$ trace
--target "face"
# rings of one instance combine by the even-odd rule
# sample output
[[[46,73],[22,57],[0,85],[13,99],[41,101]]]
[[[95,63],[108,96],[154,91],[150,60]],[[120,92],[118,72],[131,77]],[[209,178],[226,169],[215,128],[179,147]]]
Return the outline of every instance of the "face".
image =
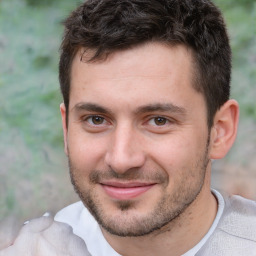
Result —
[[[74,60],[71,75],[71,84],[68,129],[65,125],[65,107],[61,106],[63,121],[66,152],[69,159],[72,182],[82,201],[94,216],[104,230],[119,236],[140,236],[148,234],[170,223],[178,216],[186,213],[186,209],[197,197],[204,185],[205,175],[208,165],[208,135],[206,107],[203,96],[192,87],[193,72],[191,52],[183,46],[168,47],[158,43],[151,43],[124,51],[116,52],[103,61],[88,63],[80,61],[81,56],[79,52]]]

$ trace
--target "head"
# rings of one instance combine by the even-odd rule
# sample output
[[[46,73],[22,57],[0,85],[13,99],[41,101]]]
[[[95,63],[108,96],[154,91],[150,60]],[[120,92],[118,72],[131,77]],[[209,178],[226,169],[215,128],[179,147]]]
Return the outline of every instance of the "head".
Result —
[[[85,50],[94,50],[94,54],[88,59],[83,59],[83,61],[95,61],[106,58],[110,54],[117,51],[128,49],[146,42],[160,42],[170,46],[179,45],[184,45],[192,50],[194,67],[193,87],[203,94],[207,105],[208,117],[208,126],[211,127],[213,122],[213,118],[217,110],[229,99],[230,89],[231,57],[231,52],[227,33],[221,13],[210,1],[204,0],[197,0],[193,1],[185,0],[120,0],[116,1],[106,0],[88,0],[74,11],[65,21],[65,31],[63,41],[61,47],[61,54],[59,66],[59,75],[60,83],[65,105],[67,110],[69,105],[70,83],[70,73],[73,59],[77,52],[82,48]]]
[[[66,29],[61,49],[60,68],[60,82],[64,100],[61,110],[63,122],[66,155],[68,155],[72,182],[81,199],[104,229],[113,234],[121,236],[141,236],[149,234],[177,220],[178,216],[184,215],[187,210],[196,201],[206,198],[205,194],[210,194],[210,159],[223,157],[231,145],[235,135],[237,119],[237,104],[229,100],[230,60],[230,48],[223,20],[217,8],[210,1],[173,1],[131,0],[127,1],[89,0],[75,10],[65,22]]]

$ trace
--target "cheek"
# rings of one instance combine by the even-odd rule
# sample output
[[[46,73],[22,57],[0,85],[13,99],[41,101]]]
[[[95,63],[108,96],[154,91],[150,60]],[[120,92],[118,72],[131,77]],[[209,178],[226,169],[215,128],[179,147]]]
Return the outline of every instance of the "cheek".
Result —
[[[86,170],[99,169],[103,167],[103,161],[105,153],[105,147],[104,145],[106,144],[102,138],[95,136],[85,136],[85,134],[74,133],[70,133],[68,139],[68,147],[69,157],[76,167],[77,168],[81,170]]]
[[[180,137],[166,139],[161,142],[151,144],[151,149],[150,154],[152,159],[156,162],[171,176],[177,174],[179,170],[187,169],[192,166],[197,157],[199,149],[201,147],[197,141],[191,139],[191,137],[184,137],[178,136]]]

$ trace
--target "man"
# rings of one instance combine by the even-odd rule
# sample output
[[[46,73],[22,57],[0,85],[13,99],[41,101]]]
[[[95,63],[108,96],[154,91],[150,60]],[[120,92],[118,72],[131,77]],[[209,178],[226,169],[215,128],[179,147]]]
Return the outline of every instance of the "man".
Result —
[[[55,216],[55,220],[70,225],[77,236],[83,239],[91,255],[97,256],[121,255],[125,256],[162,255],[183,256],[198,255],[256,255],[256,203],[237,196],[225,196],[210,188],[211,160],[224,157],[231,147],[236,137],[239,111],[237,101],[229,99],[230,85],[231,53],[225,25],[220,12],[210,1],[202,0],[189,1],[185,0],[88,0],[74,11],[65,22],[65,31],[61,49],[59,71],[60,83],[64,101],[60,106],[64,133],[65,151],[69,160],[71,180],[81,201],[62,210]]]

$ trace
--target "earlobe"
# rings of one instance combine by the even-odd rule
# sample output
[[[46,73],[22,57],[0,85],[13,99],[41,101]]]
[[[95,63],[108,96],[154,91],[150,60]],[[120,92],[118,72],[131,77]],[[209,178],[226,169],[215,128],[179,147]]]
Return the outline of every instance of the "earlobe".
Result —
[[[66,109],[64,103],[61,103],[60,105],[60,109],[62,120],[63,133],[64,139],[64,150],[67,156],[68,153],[67,146],[67,130],[66,115]]]
[[[214,118],[214,122],[213,126],[211,130],[211,136],[210,159],[219,159],[224,157],[228,152],[232,146],[234,142],[236,137],[239,117],[239,108],[238,103],[234,100],[228,100],[217,112]]]

